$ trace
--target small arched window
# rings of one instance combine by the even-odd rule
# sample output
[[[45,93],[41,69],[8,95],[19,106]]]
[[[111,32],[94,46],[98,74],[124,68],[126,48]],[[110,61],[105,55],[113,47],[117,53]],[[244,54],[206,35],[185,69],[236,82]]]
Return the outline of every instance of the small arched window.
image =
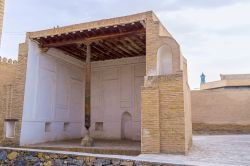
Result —
[[[167,45],[165,45],[161,46],[158,50],[157,55],[157,75],[166,75],[171,74],[173,69],[171,68],[173,67],[172,62],[172,52],[171,48]]]

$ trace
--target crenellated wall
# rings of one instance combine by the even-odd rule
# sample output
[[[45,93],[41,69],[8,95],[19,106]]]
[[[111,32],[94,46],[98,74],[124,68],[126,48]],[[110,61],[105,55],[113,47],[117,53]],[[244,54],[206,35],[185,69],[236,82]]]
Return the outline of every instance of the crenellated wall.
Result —
[[[0,57],[0,138],[1,136],[1,139],[4,134],[4,120],[10,118],[11,114],[12,114],[13,104],[13,96],[14,96],[13,92],[15,84],[16,75],[17,67],[17,62],[16,60],[8,59],[4,57]]]

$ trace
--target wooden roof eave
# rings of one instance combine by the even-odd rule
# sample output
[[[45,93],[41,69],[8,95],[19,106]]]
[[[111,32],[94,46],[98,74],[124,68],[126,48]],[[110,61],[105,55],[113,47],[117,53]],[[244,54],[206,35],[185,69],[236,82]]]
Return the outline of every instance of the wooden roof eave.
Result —
[[[74,39],[74,38],[66,40],[67,39],[60,41],[55,41],[47,43],[45,42],[40,44],[41,47],[49,47],[47,48],[53,47],[57,47],[65,45],[74,44],[90,43],[99,41],[104,40],[112,39],[115,38],[119,38],[131,36],[136,35],[141,35],[146,33],[146,30],[144,29],[139,29],[135,30],[126,32],[121,32],[117,33],[109,34],[100,35],[92,37],[86,37],[82,39]],[[36,40],[38,39],[33,39]],[[39,40],[41,40],[40,38]]]

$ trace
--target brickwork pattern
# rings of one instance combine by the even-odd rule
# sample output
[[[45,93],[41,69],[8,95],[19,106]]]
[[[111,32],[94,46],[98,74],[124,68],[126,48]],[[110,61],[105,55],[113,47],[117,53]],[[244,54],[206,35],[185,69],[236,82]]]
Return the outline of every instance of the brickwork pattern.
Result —
[[[160,117],[161,139],[161,152],[166,153],[181,153],[185,152],[185,136],[184,103],[183,88],[182,79],[182,75],[169,75],[171,76],[161,77],[159,81],[160,97]]]
[[[160,27],[162,27],[162,25],[160,21],[156,18],[149,17],[146,22],[146,44],[147,42],[146,51],[146,59],[147,63],[146,72],[147,76],[155,75],[156,73],[157,59],[157,52],[160,47],[165,44],[171,47],[171,49],[173,56],[173,61],[172,59],[173,67],[173,73],[180,71],[180,56],[181,54],[179,45],[174,38],[169,35],[165,35],[169,33],[165,29],[166,33],[164,34],[160,33]]]
[[[146,75],[144,85],[142,92],[142,131],[150,123],[149,119],[153,117],[156,118],[159,116],[159,122],[160,132],[159,138],[153,134],[147,135],[146,139],[142,132],[142,153],[151,153],[150,149],[147,148],[151,146],[152,149],[158,149],[162,153],[186,153],[191,145],[192,139],[192,134],[191,113],[189,89],[187,81],[187,74],[186,67],[183,71],[183,65],[181,59],[183,58],[180,52],[180,48],[178,44],[162,25],[156,16],[152,13],[152,17],[149,17],[146,22],[146,40],[147,44],[146,49]],[[163,45],[167,45],[171,48],[172,56],[172,74],[161,76],[157,76],[157,50]],[[150,111],[147,109],[153,109],[148,106],[150,102],[146,100],[151,100],[152,87],[159,90],[159,110]],[[147,140],[160,141],[160,149],[157,144],[152,144]],[[151,113],[154,112],[155,116]],[[156,106],[158,103],[154,103]]]
[[[16,66],[16,72],[14,80],[13,96],[12,101],[13,101],[12,108],[12,112],[10,116],[7,118],[12,119],[16,119],[17,121],[15,127],[15,134],[14,138],[6,138],[3,134],[3,137],[1,141],[1,144],[10,146],[19,145],[21,128],[22,114],[23,109],[24,93],[25,84],[26,74],[27,60],[28,48],[27,44],[24,43],[19,45],[19,49],[18,62]]]
[[[159,89],[157,88],[148,88],[144,87],[141,91],[141,100],[142,106],[141,111],[141,124],[142,128],[141,135],[141,139],[142,153],[160,153],[160,128],[159,105]]]
[[[186,115],[187,110],[184,109],[184,103],[183,76],[183,72],[178,72],[180,73],[170,75],[162,76],[150,76],[146,78],[147,82],[146,86],[142,90],[142,131],[149,126],[152,126],[152,122],[150,121],[154,116],[154,126],[156,126],[155,132],[157,132],[157,123],[159,123],[159,135],[149,133],[145,139],[145,133],[142,133],[142,153],[153,153],[147,148],[149,147],[152,149],[159,149],[159,152],[164,153],[170,153],[174,154],[178,153],[186,153],[190,145],[191,134],[186,131],[185,125],[191,125],[186,123],[185,118],[189,118]],[[152,91],[156,91],[159,90],[159,101],[157,101],[156,96],[152,95]],[[152,140],[160,142],[160,148],[158,143],[151,144]],[[156,110],[158,103],[159,105],[158,110]],[[149,103],[153,101],[155,103]],[[146,141],[150,139],[151,141]],[[159,120],[156,118],[159,117]],[[188,121],[191,123],[191,120]],[[151,99],[154,98],[154,100]],[[154,109],[151,108],[154,107]],[[157,151],[154,152],[157,153]]]
[[[13,91],[15,84],[16,72],[17,66],[17,62],[16,60],[8,59],[4,57],[0,57],[0,140],[2,140],[5,132],[4,131],[4,120],[10,116],[13,111],[12,112],[13,104],[13,95],[14,97]]]

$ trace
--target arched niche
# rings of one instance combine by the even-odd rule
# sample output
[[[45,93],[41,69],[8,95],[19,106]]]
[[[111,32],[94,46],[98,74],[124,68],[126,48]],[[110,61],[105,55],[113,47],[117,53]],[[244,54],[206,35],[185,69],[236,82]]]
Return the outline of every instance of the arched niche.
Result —
[[[124,139],[131,140],[132,138],[132,117],[130,113],[129,112],[125,112],[122,114],[121,121],[121,138]]]
[[[173,70],[173,61],[172,63],[173,57],[171,48],[167,45],[164,45],[160,47],[157,52],[157,75],[165,75],[172,74]]]

